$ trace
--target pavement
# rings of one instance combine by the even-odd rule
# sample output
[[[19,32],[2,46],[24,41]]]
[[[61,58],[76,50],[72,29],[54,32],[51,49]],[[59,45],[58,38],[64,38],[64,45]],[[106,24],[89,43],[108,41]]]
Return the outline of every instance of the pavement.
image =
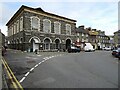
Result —
[[[16,74],[18,81],[23,77],[24,77],[24,74],[30,70],[30,68],[37,64],[38,63],[43,60],[43,58],[59,54],[66,54],[66,52],[41,52],[38,54],[32,53],[22,52],[18,50],[14,50],[8,49],[4,58],[5,58],[7,62],[10,66],[10,67],[12,70],[15,76]]]

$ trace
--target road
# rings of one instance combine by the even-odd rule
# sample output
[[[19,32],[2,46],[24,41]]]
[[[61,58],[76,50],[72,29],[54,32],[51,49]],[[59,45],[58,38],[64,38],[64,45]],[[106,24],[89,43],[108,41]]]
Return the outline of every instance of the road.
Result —
[[[42,52],[38,55],[31,53],[22,52],[18,51],[8,50],[5,56],[5,58],[13,72],[17,78],[20,82],[24,89],[25,88],[117,88],[118,86],[118,60],[111,55],[111,51],[105,51],[85,52],[76,53],[58,52]]]

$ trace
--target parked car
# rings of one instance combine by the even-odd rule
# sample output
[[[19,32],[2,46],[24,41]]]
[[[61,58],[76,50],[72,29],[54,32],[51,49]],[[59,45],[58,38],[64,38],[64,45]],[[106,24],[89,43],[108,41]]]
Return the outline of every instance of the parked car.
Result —
[[[112,55],[115,56],[115,57],[120,59],[120,48],[117,48],[112,51]]]
[[[117,57],[120,61],[120,47],[116,50],[118,50],[118,52],[117,55],[118,53]]]
[[[113,50],[112,51],[112,55],[116,57],[118,57],[119,50],[115,49]]]
[[[111,51],[111,48],[109,47],[104,47],[103,50],[110,51]]]
[[[74,45],[70,45],[68,48],[68,53],[74,52],[74,53],[82,51],[80,49],[80,48]]]
[[[95,50],[91,44],[92,43],[85,43],[84,51],[88,52],[92,51],[96,51]]]
[[[118,56],[119,61],[120,59],[120,51],[119,49]]]

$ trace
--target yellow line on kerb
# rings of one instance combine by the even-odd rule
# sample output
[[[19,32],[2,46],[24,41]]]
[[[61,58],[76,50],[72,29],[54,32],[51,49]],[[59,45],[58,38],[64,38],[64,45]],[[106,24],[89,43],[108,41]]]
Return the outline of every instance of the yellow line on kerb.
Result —
[[[5,68],[10,79],[14,87],[17,88],[17,86],[12,79],[12,78],[8,70],[6,65],[5,64],[3,60],[2,61],[2,62]]]
[[[3,58],[4,61],[12,75],[15,81],[18,85],[21,90],[24,90],[20,83],[18,81],[10,68],[7,63],[5,59]]]

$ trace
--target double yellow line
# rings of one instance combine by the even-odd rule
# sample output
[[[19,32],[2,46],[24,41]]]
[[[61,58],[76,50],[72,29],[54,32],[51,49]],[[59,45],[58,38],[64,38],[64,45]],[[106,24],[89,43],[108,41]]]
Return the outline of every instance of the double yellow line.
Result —
[[[23,88],[16,78],[12,71],[3,57],[2,58],[2,62],[5,68],[10,79],[13,86],[13,88],[15,88],[17,90],[25,90]]]

